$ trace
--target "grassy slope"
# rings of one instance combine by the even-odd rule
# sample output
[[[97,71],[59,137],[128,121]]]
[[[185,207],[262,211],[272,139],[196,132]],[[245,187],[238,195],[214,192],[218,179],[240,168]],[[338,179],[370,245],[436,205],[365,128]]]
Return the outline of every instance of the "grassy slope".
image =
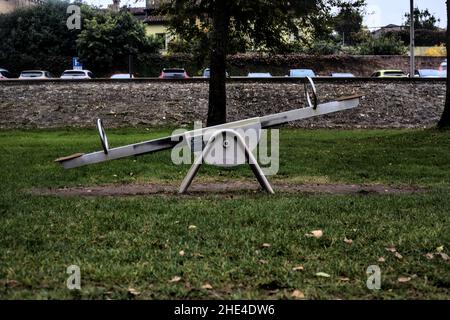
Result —
[[[0,178],[3,182],[0,193],[0,298],[127,298],[130,286],[140,291],[139,298],[288,298],[294,289],[300,289],[309,298],[447,298],[450,285],[450,264],[438,256],[428,261],[424,256],[443,244],[448,254],[450,246],[450,167],[449,132],[421,131],[311,131],[282,129],[280,175],[269,180],[308,182],[381,183],[396,185],[418,185],[430,188],[426,194],[379,196],[313,196],[278,194],[272,197],[252,192],[226,197],[212,194],[196,197],[72,198],[28,195],[25,191],[31,187],[47,187],[159,181],[179,183],[188,167],[171,165],[169,151],[65,172],[51,161],[58,156],[99,149],[95,130],[0,131]],[[123,129],[108,134],[113,146],[162,136],[170,132]],[[247,167],[230,170],[203,167],[199,179],[232,179],[253,178]],[[82,291],[70,291],[65,288],[65,268],[72,264],[80,265],[82,275]],[[382,291],[371,291],[366,288],[366,267],[378,263],[382,271]],[[322,239],[309,238],[304,235],[314,229],[325,230]],[[404,258],[398,259],[384,248],[393,244]],[[398,283],[397,277],[414,276],[409,283]],[[327,272],[331,278],[316,278],[316,272]],[[174,276],[183,277],[177,284],[167,282]],[[304,264],[304,271],[293,272],[292,267]],[[213,290],[200,289],[206,281],[213,286]],[[344,237],[354,240],[352,246],[343,241]],[[387,262],[376,262],[382,255]],[[271,244],[269,248],[262,247],[263,242]]]

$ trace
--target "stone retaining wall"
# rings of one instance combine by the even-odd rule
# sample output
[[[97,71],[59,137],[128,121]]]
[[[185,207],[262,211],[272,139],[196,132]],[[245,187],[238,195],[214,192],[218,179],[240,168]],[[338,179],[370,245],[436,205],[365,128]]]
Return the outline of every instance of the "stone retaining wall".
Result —
[[[150,79],[142,79],[131,81],[99,80],[89,81],[4,81],[0,82],[0,128],[43,128],[66,127],[94,127],[96,118],[103,118],[106,127],[153,126],[176,126],[191,125],[194,120],[206,120],[208,101],[208,84],[205,80],[165,81]],[[341,96],[359,93],[364,94],[360,108],[304,121],[299,121],[290,125],[298,127],[315,128],[421,128],[435,126],[443,110],[445,98],[445,80],[437,80],[406,79],[400,80],[362,79],[335,79],[317,78],[316,84],[320,101],[325,102]],[[268,80],[232,79],[227,83],[228,97],[228,121],[231,121],[294,109],[306,105],[302,81],[282,78]]]

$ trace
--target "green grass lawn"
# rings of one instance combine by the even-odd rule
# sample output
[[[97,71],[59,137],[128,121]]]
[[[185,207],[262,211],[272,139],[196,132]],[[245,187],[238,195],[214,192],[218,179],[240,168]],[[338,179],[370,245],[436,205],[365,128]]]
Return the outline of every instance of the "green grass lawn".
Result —
[[[450,255],[450,133],[427,130],[281,130],[280,173],[270,181],[297,183],[338,183],[425,187],[424,193],[380,195],[313,195],[279,192],[273,196],[257,192],[244,192],[228,194],[204,193],[187,196],[162,195],[127,197],[67,197],[31,195],[29,189],[129,183],[180,183],[189,166],[175,166],[170,162],[170,151],[65,171],[52,161],[56,158],[77,152],[87,152],[101,149],[95,130],[63,130],[0,131],[0,298],[175,299],[287,299],[295,289],[302,291],[307,299],[448,299],[450,287],[450,262],[436,250]],[[245,181],[253,179],[251,171],[245,166],[227,170],[204,166],[195,181]],[[109,132],[111,147],[167,135],[171,130],[120,129]],[[68,290],[66,269],[70,264],[81,267],[81,290]],[[371,264],[381,267],[381,290],[368,290],[366,270]],[[313,230],[324,230],[321,238],[305,236]],[[394,246],[401,257],[385,249]],[[327,273],[330,277],[318,277],[317,272]],[[130,293],[130,288],[139,291],[137,295]],[[207,282],[213,289],[202,288]],[[292,271],[302,264],[303,270]],[[170,282],[176,275],[181,280]]]

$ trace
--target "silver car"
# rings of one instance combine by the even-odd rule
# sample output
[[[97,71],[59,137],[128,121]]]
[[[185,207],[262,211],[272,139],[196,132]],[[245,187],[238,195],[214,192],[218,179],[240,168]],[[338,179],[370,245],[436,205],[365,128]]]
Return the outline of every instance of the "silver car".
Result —
[[[24,80],[35,80],[50,79],[54,77],[47,71],[37,70],[28,70],[26,71],[22,71],[19,77],[19,79]]]
[[[248,73],[247,77],[252,78],[270,78],[272,77],[271,73]]]
[[[11,75],[8,70],[0,68],[0,80],[6,80],[12,77],[11,76]]]
[[[333,73],[332,72],[331,77],[336,78],[354,78],[355,76],[354,74],[350,73]]]
[[[446,71],[443,71],[431,69],[420,69],[415,71],[415,77],[424,78],[441,78],[446,77]]]
[[[316,75],[314,71],[310,69],[291,69],[289,72],[289,77],[304,78],[308,77],[312,78],[316,77]]]
[[[132,74],[115,74],[111,76],[111,79],[134,79],[134,75]]]

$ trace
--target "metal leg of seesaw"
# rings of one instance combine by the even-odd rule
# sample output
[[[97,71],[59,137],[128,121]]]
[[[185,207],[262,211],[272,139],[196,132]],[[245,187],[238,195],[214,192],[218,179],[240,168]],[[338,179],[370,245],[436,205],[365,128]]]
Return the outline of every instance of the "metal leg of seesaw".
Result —
[[[246,162],[248,163],[261,186],[265,190],[270,194],[274,194],[274,191],[268,180],[264,174],[256,159],[253,155],[251,151],[245,143],[241,135],[234,130],[230,129],[225,129],[218,131],[212,135],[202,152],[201,155],[196,158],[190,169],[186,175],[180,187],[179,192],[180,194],[184,194],[188,189],[201,166],[203,161],[211,150],[215,143],[217,136],[224,134],[227,134],[235,137],[237,142],[242,148],[244,150]]]

